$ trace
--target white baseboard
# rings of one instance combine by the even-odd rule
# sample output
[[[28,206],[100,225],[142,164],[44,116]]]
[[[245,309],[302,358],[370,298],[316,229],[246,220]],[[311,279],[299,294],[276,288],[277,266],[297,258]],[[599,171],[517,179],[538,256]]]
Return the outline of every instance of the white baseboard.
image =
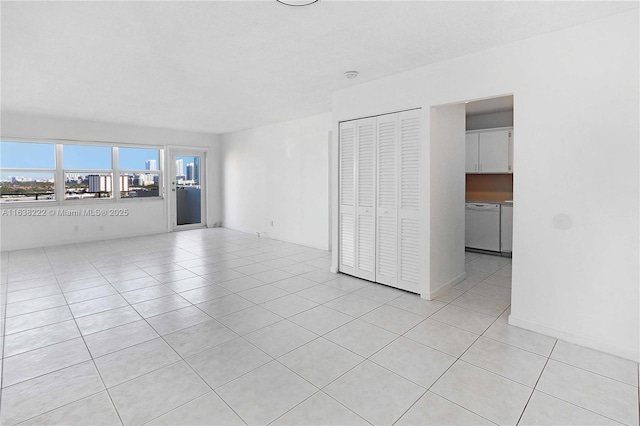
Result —
[[[577,335],[551,327],[547,325],[517,317],[511,314],[508,319],[508,324],[518,327],[543,334],[575,344],[603,352],[631,360],[635,362],[640,362],[640,353],[637,349],[625,348],[583,336]]]
[[[10,251],[36,249],[49,247],[88,243],[113,240],[134,237],[138,237],[158,235],[168,233],[164,230],[156,230],[158,231],[142,232],[138,233],[134,232],[129,232],[125,234],[112,234],[102,235],[94,234],[90,236],[85,236],[81,234],[77,236],[73,235],[70,237],[62,239],[42,242],[28,242],[23,245],[23,241],[7,243],[8,242],[0,242],[1,252],[6,252]]]
[[[261,231],[260,234],[266,234],[261,237],[272,239],[278,241],[295,244],[307,247],[321,250],[329,252],[328,245],[324,246],[315,245],[307,242],[286,239],[278,236],[272,235],[265,231]],[[252,230],[236,227],[231,227],[223,224],[221,227],[227,229],[254,235],[258,234],[258,231]]]
[[[443,294],[456,285],[466,279],[467,274],[464,272],[433,291],[430,291],[421,293],[421,298],[429,300],[432,300],[439,296]]]

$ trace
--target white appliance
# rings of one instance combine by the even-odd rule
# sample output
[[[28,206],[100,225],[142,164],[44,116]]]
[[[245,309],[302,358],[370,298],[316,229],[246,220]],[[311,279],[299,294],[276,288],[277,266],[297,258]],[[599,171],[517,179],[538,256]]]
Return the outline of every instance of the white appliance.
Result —
[[[465,246],[469,248],[500,252],[501,246],[500,229],[501,225],[500,204],[486,203],[465,203]]]
[[[504,254],[511,255],[512,251],[513,220],[513,205],[501,205],[501,252]]]

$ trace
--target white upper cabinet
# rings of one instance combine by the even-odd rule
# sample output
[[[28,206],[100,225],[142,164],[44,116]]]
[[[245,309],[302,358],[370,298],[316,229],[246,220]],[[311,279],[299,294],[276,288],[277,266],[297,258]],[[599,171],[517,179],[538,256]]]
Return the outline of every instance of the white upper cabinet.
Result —
[[[479,151],[479,133],[466,133],[466,150],[465,169],[466,173],[475,173],[479,172],[478,149]]]
[[[513,129],[496,129],[492,130],[473,131],[466,134],[466,173],[513,173]]]
[[[489,131],[479,133],[479,171],[482,173],[506,173],[510,172],[509,167],[509,140],[510,130],[499,130],[497,131]]]

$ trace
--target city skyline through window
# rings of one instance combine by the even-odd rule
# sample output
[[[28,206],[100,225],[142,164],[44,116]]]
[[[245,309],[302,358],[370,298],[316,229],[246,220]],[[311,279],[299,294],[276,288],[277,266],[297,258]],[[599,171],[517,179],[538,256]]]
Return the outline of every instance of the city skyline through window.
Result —
[[[62,194],[58,194],[59,199],[114,198],[113,190],[119,187],[119,198],[161,197],[161,149],[156,147],[140,148],[100,145],[91,145],[6,141],[1,141],[0,146],[0,202],[33,201],[51,201],[56,199],[56,176],[63,176]],[[115,177],[115,170],[120,171]],[[114,158],[118,159],[114,166]]]

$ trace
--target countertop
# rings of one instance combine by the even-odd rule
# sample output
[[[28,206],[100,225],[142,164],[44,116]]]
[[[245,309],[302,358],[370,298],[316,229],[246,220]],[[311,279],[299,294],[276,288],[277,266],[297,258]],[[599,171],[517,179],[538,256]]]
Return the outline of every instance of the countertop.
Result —
[[[506,201],[508,200],[498,201],[476,200],[466,200],[465,203],[480,203],[497,204],[510,206],[514,205],[512,200]]]

